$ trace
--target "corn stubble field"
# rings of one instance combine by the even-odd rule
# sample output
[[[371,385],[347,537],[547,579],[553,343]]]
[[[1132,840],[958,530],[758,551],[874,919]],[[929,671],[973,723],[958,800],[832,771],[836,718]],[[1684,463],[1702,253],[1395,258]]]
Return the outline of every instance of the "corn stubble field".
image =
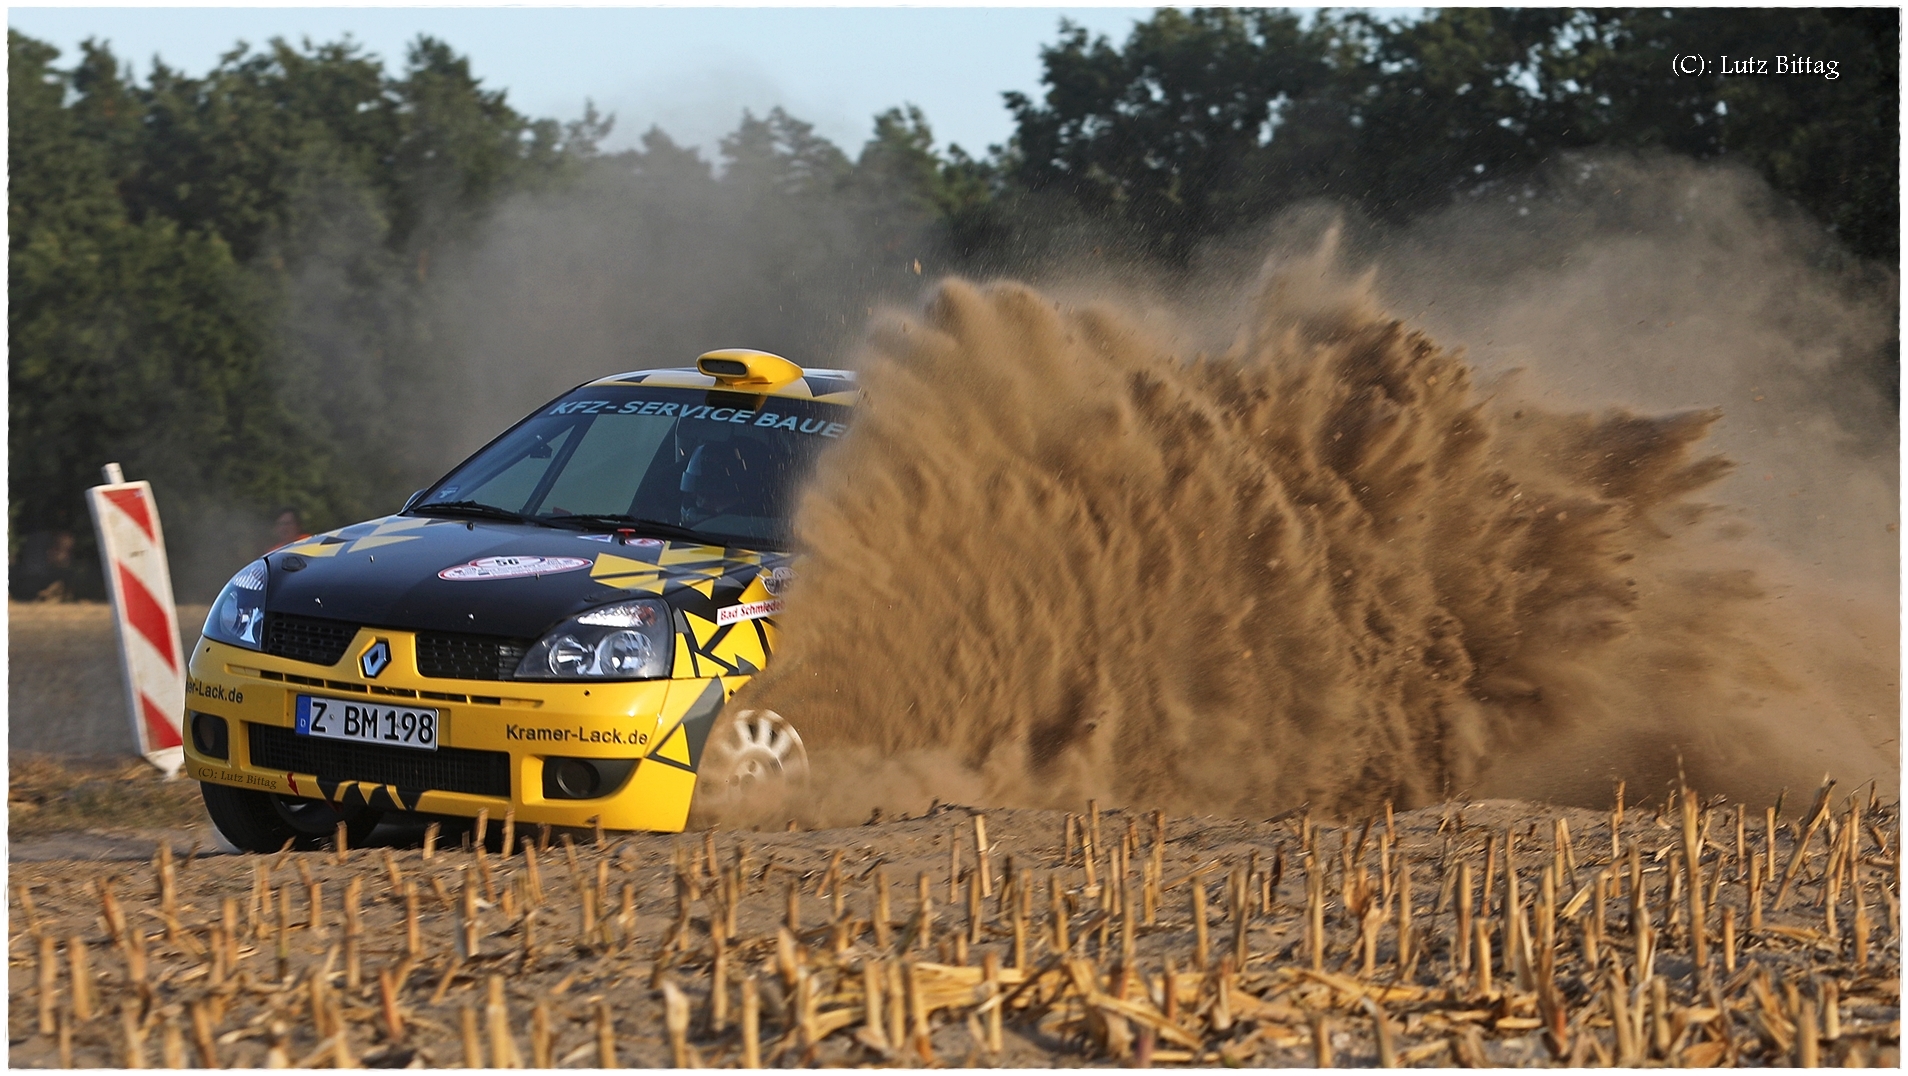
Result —
[[[1336,826],[1299,814],[1259,823],[1161,817],[1152,813],[935,810],[925,816],[820,832],[716,831],[678,835],[551,834],[505,821],[422,846],[193,858],[162,847],[151,864],[15,864],[9,939],[11,1064],[18,1066],[352,1066],[1271,1065],[1894,1065],[1899,1062],[1899,807],[1823,789],[1801,814],[1704,803],[1687,791],[1658,806],[1598,813],[1501,801],[1447,805]]]

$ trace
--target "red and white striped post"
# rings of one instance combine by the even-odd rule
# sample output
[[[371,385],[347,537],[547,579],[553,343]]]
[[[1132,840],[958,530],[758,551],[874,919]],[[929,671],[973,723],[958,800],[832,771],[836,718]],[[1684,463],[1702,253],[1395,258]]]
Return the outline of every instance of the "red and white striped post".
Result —
[[[86,491],[113,611],[133,733],[142,757],[169,776],[175,776],[183,761],[181,725],[185,701],[185,667],[179,647],[177,620],[160,520],[150,486],[146,481],[126,482],[117,463],[108,463],[102,470],[106,483]]]

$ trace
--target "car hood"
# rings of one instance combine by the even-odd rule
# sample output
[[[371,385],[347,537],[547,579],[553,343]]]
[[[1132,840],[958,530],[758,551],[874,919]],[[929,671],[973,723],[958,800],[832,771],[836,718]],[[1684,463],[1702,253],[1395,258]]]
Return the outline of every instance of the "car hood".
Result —
[[[303,615],[378,627],[534,638],[580,610],[609,601],[660,596],[678,609],[714,624],[723,608],[747,601],[774,601],[790,575],[788,554],[495,521],[391,515],[301,540],[266,555],[271,570],[266,602],[270,612]]]

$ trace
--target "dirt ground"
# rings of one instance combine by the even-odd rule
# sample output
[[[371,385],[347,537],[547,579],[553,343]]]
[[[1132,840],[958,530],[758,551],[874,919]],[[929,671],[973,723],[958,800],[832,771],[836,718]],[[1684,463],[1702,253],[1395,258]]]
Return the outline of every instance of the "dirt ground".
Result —
[[[45,752],[68,756],[121,757],[137,753],[128,714],[124,680],[118,659],[110,606],[103,602],[8,602],[9,627],[7,680],[9,752]],[[177,608],[181,653],[189,653],[207,616],[207,606],[180,604]]]
[[[1691,803],[1687,837],[1680,804],[1626,811],[1613,864],[1610,814],[1510,802],[1458,803],[1341,824],[1299,815],[1261,822],[1169,817],[1129,811],[987,811],[985,872],[977,858],[976,810],[943,804],[923,815],[834,830],[594,836],[515,829],[516,855],[501,855],[504,825],[488,823],[482,853],[466,833],[388,830],[402,847],[243,856],[217,854],[188,784],[16,758],[11,814],[9,1055],[14,1066],[605,1065],[1313,1065],[1896,1064],[1899,1057],[1899,810],[1860,793],[1787,804],[1771,844],[1764,811],[1731,806]],[[1683,849],[1697,841],[1705,965],[1696,968]],[[82,838],[118,843],[114,858],[87,857]],[[41,857],[63,841],[80,854]]]
[[[63,757],[15,751],[8,758],[8,820],[9,858],[13,863],[47,860],[102,859],[150,860],[161,840],[170,842],[182,856],[196,847],[206,851],[217,849],[216,837],[203,807],[196,782],[166,779],[142,760],[120,757]]]

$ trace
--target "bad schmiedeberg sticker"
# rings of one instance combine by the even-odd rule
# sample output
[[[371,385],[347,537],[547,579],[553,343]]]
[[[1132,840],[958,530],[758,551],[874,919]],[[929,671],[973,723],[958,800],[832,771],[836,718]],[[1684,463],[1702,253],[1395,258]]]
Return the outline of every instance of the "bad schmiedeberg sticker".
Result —
[[[779,599],[766,600],[725,607],[717,611],[716,622],[719,626],[752,620],[774,617],[782,611],[785,602]]]

